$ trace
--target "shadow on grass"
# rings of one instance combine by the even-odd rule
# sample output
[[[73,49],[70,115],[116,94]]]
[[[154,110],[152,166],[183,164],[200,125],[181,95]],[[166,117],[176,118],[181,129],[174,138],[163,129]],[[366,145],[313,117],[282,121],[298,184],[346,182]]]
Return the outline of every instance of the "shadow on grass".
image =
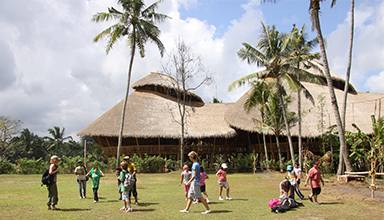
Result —
[[[140,203],[136,206],[140,207],[144,207],[153,205],[157,205],[160,203]]]
[[[320,205],[330,205],[341,204],[345,204],[342,202],[321,202]]]
[[[139,208],[141,209],[133,209],[133,212],[153,212],[157,209],[143,209]]]
[[[211,213],[230,213],[233,211],[225,210],[212,210]]]
[[[70,212],[85,211],[89,211],[92,209],[87,209],[73,208],[66,209],[62,208],[58,209],[60,210],[52,210],[56,212],[57,211]]]

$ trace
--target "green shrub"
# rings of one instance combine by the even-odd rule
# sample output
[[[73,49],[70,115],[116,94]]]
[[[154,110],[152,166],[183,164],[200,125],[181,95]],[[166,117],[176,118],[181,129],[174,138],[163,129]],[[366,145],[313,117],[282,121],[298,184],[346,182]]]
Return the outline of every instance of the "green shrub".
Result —
[[[0,174],[11,174],[16,173],[17,166],[6,159],[2,159],[0,156]]]
[[[30,160],[26,158],[23,158],[19,160],[19,169],[20,173],[25,174],[39,174],[43,173],[43,171],[49,167],[49,162],[44,160],[43,158],[40,158],[36,160],[34,159]]]

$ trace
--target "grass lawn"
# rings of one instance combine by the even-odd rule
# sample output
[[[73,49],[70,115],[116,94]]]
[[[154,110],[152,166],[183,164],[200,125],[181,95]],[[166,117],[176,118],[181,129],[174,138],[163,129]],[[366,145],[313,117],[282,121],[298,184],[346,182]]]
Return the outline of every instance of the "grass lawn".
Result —
[[[283,174],[277,173],[262,173],[254,174],[248,173],[228,174],[227,179],[231,187],[230,196],[234,199],[230,201],[219,201],[217,181],[214,172],[207,175],[211,178],[206,180],[207,190],[211,203],[212,214],[204,215],[200,213],[206,209],[202,204],[192,204],[189,214],[182,213],[178,211],[184,209],[186,205],[183,186],[178,186],[181,171],[163,174],[138,174],[138,181],[139,205],[133,205],[133,213],[126,213],[118,209],[122,207],[123,202],[118,200],[117,182],[114,174],[107,174],[101,181],[99,191],[100,202],[94,204],[91,183],[91,179],[87,185],[87,199],[79,199],[78,188],[75,175],[58,175],[59,206],[62,210],[54,211],[48,211],[46,206],[47,190],[45,186],[40,187],[40,181],[41,175],[0,175],[0,219],[120,219],[130,217],[134,219],[273,219],[384,219],[384,201],[363,196],[339,191],[333,187],[327,187],[327,183],[319,197],[320,207],[313,204],[307,199],[298,202],[304,203],[304,207],[297,208],[282,214],[271,213],[268,203],[272,198],[279,198],[279,183],[283,178]],[[310,194],[310,188],[301,185],[301,190],[304,195]]]

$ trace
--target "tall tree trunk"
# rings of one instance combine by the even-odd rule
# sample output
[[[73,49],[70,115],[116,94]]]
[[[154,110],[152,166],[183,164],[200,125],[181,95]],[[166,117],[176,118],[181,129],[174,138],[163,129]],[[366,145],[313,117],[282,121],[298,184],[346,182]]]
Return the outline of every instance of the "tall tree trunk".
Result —
[[[291,156],[292,164],[295,164],[295,158],[293,146],[291,137],[290,128],[287,117],[287,115],[285,107],[283,100],[282,93],[282,89],[279,81],[279,77],[276,77],[276,80],[278,87],[279,96],[283,112],[283,115],[286,127],[287,134],[287,138],[289,143],[289,147]]]
[[[122,141],[123,137],[123,133],[125,117],[126,106],[128,101],[129,90],[130,86],[131,74],[133,65],[135,50],[135,45],[133,42],[131,51],[131,57],[129,65],[128,75],[126,93],[124,99],[122,111],[120,129],[118,141],[117,154],[117,162],[116,167],[120,167],[120,160]],[[133,41],[134,43],[136,41],[135,34],[135,28],[133,28]]]
[[[325,74],[325,78],[326,78],[333,110],[335,117],[336,124],[338,128],[340,143],[340,157],[338,173],[340,175],[345,171],[341,169],[343,163],[343,158],[346,165],[347,172],[353,171],[353,169],[349,159],[345,141],[345,134],[344,129],[342,125],[335,93],[334,90],[331,76],[330,74],[328,62],[326,53],[320,23],[319,14],[320,7],[318,3],[318,7],[313,9],[315,25],[317,31],[317,35],[318,39],[324,66]]]
[[[277,134],[275,134],[277,147],[278,151],[279,161],[279,166],[280,172],[283,172],[282,165],[283,167],[282,163],[282,159],[280,146],[279,141],[279,135]]]
[[[268,154],[266,141],[264,132],[262,135],[263,135],[263,142],[265,154],[266,166],[268,167],[266,167],[268,171],[270,168],[269,163],[269,159]],[[263,113],[261,113],[262,115],[262,121],[264,124],[264,118]]]
[[[302,165],[302,140],[301,136],[302,132],[301,113],[301,94],[299,90],[298,95],[298,113],[298,124],[299,134],[298,139],[298,143],[299,159],[298,157],[299,167],[303,166]]]

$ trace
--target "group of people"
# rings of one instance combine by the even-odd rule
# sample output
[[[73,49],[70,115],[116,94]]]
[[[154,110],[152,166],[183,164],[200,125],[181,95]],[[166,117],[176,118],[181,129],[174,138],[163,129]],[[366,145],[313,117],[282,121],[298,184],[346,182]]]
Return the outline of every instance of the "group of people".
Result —
[[[202,214],[207,214],[211,212],[209,205],[210,201],[206,192],[205,179],[209,178],[200,165],[198,161],[198,156],[195,151],[191,151],[188,156],[193,163],[190,173],[188,165],[184,165],[179,186],[183,184],[187,203],[186,208],[179,211],[183,213],[188,213],[193,200],[196,203],[202,202],[206,209]],[[132,212],[131,199],[131,193],[135,199],[135,204],[138,204],[136,185],[136,177],[137,170],[135,165],[130,162],[129,156],[125,156],[120,168],[116,168],[116,172],[120,196],[119,200],[123,200],[124,206],[120,209],[128,212]],[[86,198],[86,182],[91,178],[94,197],[94,203],[98,203],[98,191],[100,178],[105,176],[103,172],[97,167],[93,167],[88,173],[86,166],[83,164],[83,160],[79,159],[78,164],[73,174],[77,175],[77,180],[79,191],[79,195],[80,199]],[[280,201],[289,198],[294,199],[294,192],[298,195],[301,201],[304,197],[300,191],[301,170],[299,164],[295,164],[295,169],[290,165],[287,166],[287,178],[280,183]],[[50,158],[49,174],[52,176],[52,182],[47,185],[48,193],[48,199],[47,204],[48,210],[59,210],[56,206],[58,202],[57,177],[59,170],[59,158],[55,155]],[[313,165],[308,174],[304,186],[309,182],[312,189],[312,193],[308,197],[311,202],[319,205],[317,197],[321,192],[321,188],[320,181],[324,187],[324,182],[321,176],[321,172],[318,167],[319,161],[313,161]],[[219,200],[223,200],[222,193],[223,188],[226,188],[226,200],[231,200],[229,193],[229,185],[226,178],[227,170],[228,166],[224,162],[216,175],[218,179],[219,191]],[[122,183],[126,180],[126,175],[133,175],[135,182],[130,188],[126,187]],[[205,200],[202,194],[203,192],[205,196]]]
[[[124,161],[120,164],[121,168],[116,168],[116,172],[118,184],[118,190],[120,195],[119,200],[124,200],[124,207],[120,209],[128,212],[133,210],[130,204],[131,197],[131,193],[135,199],[135,204],[138,204],[136,185],[137,180],[136,177],[137,169],[135,165],[130,162],[129,156],[125,156]],[[77,177],[77,180],[79,192],[79,198],[82,199],[86,198],[86,184],[89,179],[93,180],[92,181],[93,194],[94,198],[94,203],[97,203],[99,201],[98,192],[100,182],[100,178],[106,175],[97,167],[93,167],[89,172],[84,164],[82,159],[78,159],[78,166],[75,168],[74,173]],[[59,210],[56,206],[58,202],[57,177],[57,173],[60,170],[58,165],[60,158],[55,155],[50,158],[49,174],[52,178],[52,181],[47,185],[48,193],[48,199],[47,204],[48,210]],[[125,188],[123,184],[120,184],[125,181],[125,176],[128,173],[134,177],[135,182],[131,188]]]
[[[294,199],[295,192],[301,200],[305,199],[300,190],[301,170],[298,163],[296,163],[294,169],[291,164],[287,166],[287,172],[286,179],[280,183],[280,195],[279,199],[282,201],[287,198]],[[304,186],[308,186],[307,185],[309,181],[312,191],[312,193],[308,197],[310,201],[317,205],[321,205],[320,204],[317,199],[317,197],[321,192],[321,182],[324,187],[324,182],[321,175],[321,172],[318,166],[319,162],[315,160],[313,162],[313,167],[309,170]]]

